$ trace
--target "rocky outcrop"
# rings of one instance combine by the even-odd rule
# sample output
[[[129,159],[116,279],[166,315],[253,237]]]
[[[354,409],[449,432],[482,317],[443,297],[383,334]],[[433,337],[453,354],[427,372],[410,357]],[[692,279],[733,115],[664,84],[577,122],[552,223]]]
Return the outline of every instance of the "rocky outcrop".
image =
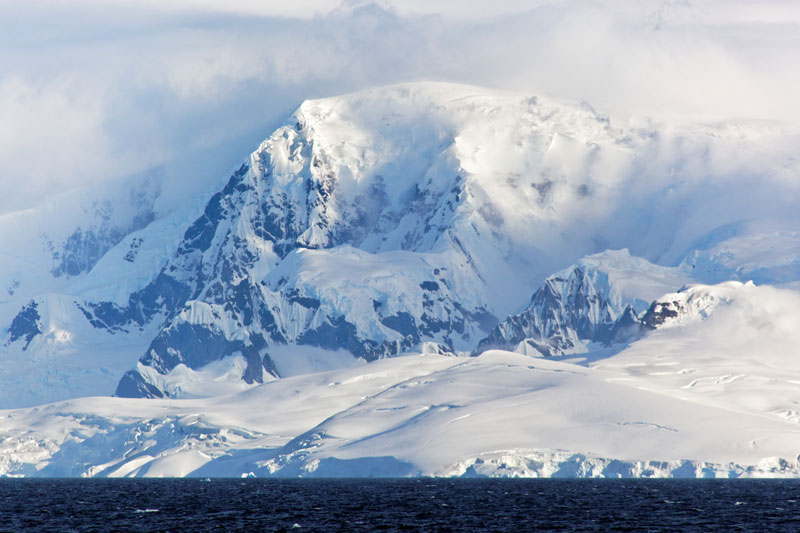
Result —
[[[627,250],[608,251],[585,258],[576,264],[547,278],[543,285],[535,291],[528,306],[520,313],[512,315],[496,326],[489,336],[479,343],[476,353],[495,348],[551,357],[586,352],[591,342],[603,347],[629,342],[641,336],[651,325],[648,318],[642,318],[648,307],[648,298],[666,282],[680,283],[680,276],[675,269],[661,267],[630,255]]]

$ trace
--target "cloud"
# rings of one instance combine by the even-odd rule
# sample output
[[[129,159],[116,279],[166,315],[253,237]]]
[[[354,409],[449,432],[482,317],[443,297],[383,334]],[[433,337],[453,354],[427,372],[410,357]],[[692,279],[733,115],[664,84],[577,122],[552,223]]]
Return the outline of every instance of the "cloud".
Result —
[[[76,143],[95,146],[100,151],[107,148],[102,131],[103,111],[94,100],[74,93],[74,80],[65,76],[39,83],[33,83],[23,78],[7,76],[0,81],[0,160],[3,175],[17,178],[5,184],[20,193],[38,181],[47,180],[68,186],[70,174],[89,173],[98,163],[90,158],[75,160],[71,147]],[[67,173],[57,173],[58,168],[65,169]]]
[[[0,2],[0,46],[6,52],[0,59],[0,181],[7,192],[0,201],[0,213],[34,204],[44,195],[162,167],[166,177],[164,210],[186,195],[207,191],[305,98],[320,97],[387,83],[426,79],[480,84],[585,101],[605,111],[698,119],[751,118],[797,121],[800,114],[797,98],[800,80],[793,63],[800,49],[800,11],[792,1],[647,1],[634,3],[618,0],[473,2],[402,0],[375,3],[310,0],[295,2],[264,2],[237,0],[220,5],[206,0],[183,0],[169,3],[98,0],[82,0],[67,7],[55,2]]]
[[[466,40],[467,55],[480,65],[479,72],[491,71],[504,85],[590,101],[597,107],[630,114],[674,114],[704,118],[786,118],[788,112],[795,119],[800,113],[795,100],[786,89],[800,84],[790,65],[800,48],[800,39],[788,39],[779,44],[769,42],[776,23],[768,22],[742,25],[739,19],[714,18],[710,12],[694,9],[690,3],[648,2],[622,4],[618,2],[578,2],[540,8],[507,20],[478,27],[474,38]],[[758,55],[751,54],[754,44],[763,48]],[[797,32],[798,24],[789,25]]]

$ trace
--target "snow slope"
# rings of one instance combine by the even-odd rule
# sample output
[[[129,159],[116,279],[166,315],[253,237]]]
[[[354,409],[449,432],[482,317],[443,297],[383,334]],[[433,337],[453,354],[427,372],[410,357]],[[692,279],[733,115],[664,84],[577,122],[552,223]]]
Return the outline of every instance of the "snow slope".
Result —
[[[82,398],[35,407],[0,411],[0,476],[390,476],[743,477],[800,475],[800,331],[797,327],[800,298],[798,291],[731,281],[716,285],[690,285],[658,298],[640,317],[649,332],[617,350],[543,358],[492,349],[472,358],[433,354],[402,356],[369,363],[338,361],[347,368],[305,374],[316,358],[348,357],[295,346],[275,356],[283,369],[296,375],[229,393],[224,382],[212,398],[174,399]],[[610,261],[617,266],[647,265],[619,251],[585,260],[584,267]],[[244,357],[226,360],[244,367]]]
[[[718,409],[711,409],[614,383],[614,375],[543,359],[533,360],[504,352],[489,352],[424,378],[414,377],[325,420],[281,449],[277,458],[267,460],[256,473],[300,475],[342,475],[361,471],[366,458],[374,458],[372,468],[384,467],[383,475],[400,474],[457,475],[474,474],[543,476],[560,475],[629,476],[651,470],[651,475],[680,474],[681,467],[699,473],[696,465],[687,468],[684,459],[714,464],[706,466],[726,477],[758,464],[766,457],[784,455],[797,445],[800,429],[780,422]]]
[[[681,263],[681,269],[692,274],[695,278],[707,283],[717,283],[729,280],[752,281],[758,284],[771,284],[784,285],[796,282],[800,279],[800,232],[796,231],[796,225],[785,220],[778,222],[767,220],[751,220],[724,226],[697,241]]]
[[[230,396],[196,400],[160,400],[89,398],[0,413],[0,472],[5,475],[46,476],[233,476],[354,476],[461,475],[601,477],[655,476],[660,477],[719,477],[798,475],[800,467],[795,458],[800,440],[800,429],[794,420],[685,400],[677,395],[651,391],[610,371],[493,350],[473,359],[433,355],[398,357],[355,368],[282,379]]]
[[[661,298],[652,307],[657,311],[656,330],[611,358],[593,363],[593,367],[621,374],[622,379],[705,405],[746,413],[753,413],[786,419],[794,424],[800,421],[798,405],[800,388],[800,334],[797,329],[800,292],[732,281],[713,286],[693,286]]]

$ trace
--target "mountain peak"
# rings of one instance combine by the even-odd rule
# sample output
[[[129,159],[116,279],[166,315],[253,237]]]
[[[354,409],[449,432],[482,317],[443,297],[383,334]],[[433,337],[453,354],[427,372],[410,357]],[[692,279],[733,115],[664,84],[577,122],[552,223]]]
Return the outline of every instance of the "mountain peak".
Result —
[[[715,161],[749,135],[729,137],[723,127],[708,135],[708,128],[673,129],[644,121],[639,126],[602,116],[588,106],[552,102],[545,98],[461,85],[425,82],[397,85],[306,102],[258,147],[204,205],[189,209],[200,216],[163,234],[164,221],[154,221],[112,246],[80,283],[93,290],[70,296],[67,284],[59,297],[17,296],[18,324],[39,324],[23,306],[33,301],[40,317],[51,317],[52,332],[84,328],[103,340],[92,347],[80,345],[81,334],[47,353],[72,350],[100,354],[123,337],[139,351],[140,363],[124,377],[119,393],[181,395],[191,380],[196,395],[211,381],[230,380],[233,387],[250,386],[281,374],[271,353],[285,346],[306,346],[328,353],[349,352],[354,360],[371,360],[422,349],[444,353],[471,353],[502,319],[540,296],[540,310],[558,311],[558,319],[542,316],[545,339],[560,331],[566,342],[552,353],[570,351],[634,322],[653,300],[683,285],[701,258],[704,271],[712,270],[722,251],[709,256],[689,255],[710,231],[718,239],[743,236],[713,230],[728,225],[730,209],[713,208],[734,201],[739,221],[758,216],[757,202],[741,202],[737,176],[719,173]],[[133,282],[111,283],[115,262],[138,263],[139,249],[152,252]],[[8,352],[24,359],[23,346],[38,347],[34,326],[9,339]],[[792,195],[775,195],[775,217],[785,213]],[[215,361],[236,359],[237,364],[216,367],[222,376],[206,372]],[[547,276],[571,264],[576,266],[556,275],[568,284]],[[577,303],[594,294],[601,305]]]

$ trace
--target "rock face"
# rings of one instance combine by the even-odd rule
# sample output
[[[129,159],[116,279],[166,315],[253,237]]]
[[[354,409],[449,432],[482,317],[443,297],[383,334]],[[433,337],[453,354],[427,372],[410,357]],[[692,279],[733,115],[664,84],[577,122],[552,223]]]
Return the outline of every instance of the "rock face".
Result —
[[[9,342],[14,342],[18,340],[24,340],[25,344],[23,350],[27,349],[33,338],[42,333],[40,322],[41,318],[38,312],[38,305],[36,301],[31,301],[19,312],[12,322],[9,329]]]
[[[618,302],[609,301],[607,292],[595,286],[594,281],[608,281],[587,276],[587,272],[576,266],[571,269],[548,278],[543,287],[535,292],[527,309],[519,314],[510,316],[495,328],[490,335],[479,344],[477,352],[495,348],[511,348],[522,353],[556,356],[586,351],[586,342],[596,342],[608,345],[632,339],[640,332],[639,323],[635,310],[629,304],[621,309]]]
[[[585,258],[578,263],[547,278],[543,285],[535,291],[527,308],[519,314],[511,315],[497,326],[478,346],[477,353],[496,348],[510,350],[531,355],[557,356],[587,352],[590,342],[606,346],[635,340],[652,324],[639,318],[649,306],[645,298],[689,279],[676,269],[656,266],[640,258],[631,257],[627,250],[608,251]]]
[[[67,238],[60,247],[60,251],[53,251],[52,255],[55,265],[51,271],[53,277],[70,276],[77,276],[83,273],[89,272],[106,252],[121,242],[124,237],[130,233],[146,227],[154,218],[152,211],[137,214],[127,227],[102,226],[85,230],[79,228]]]
[[[754,286],[752,282],[744,283],[732,281],[713,286],[686,283],[692,280],[678,268],[661,267],[629,255],[626,249],[587,256],[576,264],[547,278],[545,282],[533,295],[525,311],[510,316],[496,326],[489,336],[479,343],[476,354],[492,349],[505,349],[528,355],[550,357],[590,352],[591,346],[606,347],[635,341],[651,330],[669,328],[707,319],[718,306],[730,304],[734,299],[736,291]],[[651,296],[662,293],[649,304],[643,299]],[[667,286],[682,286],[678,292],[668,291]]]
[[[682,288],[678,292],[666,294],[652,303],[646,313],[642,314],[641,322],[647,329],[655,329],[668,328],[705,319],[719,306],[730,304],[735,298],[737,291],[754,288],[753,282],[742,283],[737,281],[729,281],[715,286],[701,285],[689,285]]]
[[[457,297],[452,289],[465,283],[461,276],[476,278],[476,272],[454,272],[453,262],[470,263],[469,251],[460,249],[425,258],[402,253],[393,260],[352,247],[380,237],[392,219],[413,219],[400,242],[409,252],[427,248],[422,225],[430,223],[417,215],[423,202],[433,201],[428,194],[414,193],[400,212],[390,211],[391,206],[374,205],[369,213],[361,209],[367,200],[359,194],[347,205],[329,171],[313,152],[313,145],[302,134],[299,126],[287,128],[252,157],[252,161],[235,172],[224,189],[211,199],[203,215],[188,228],[174,258],[147,287],[131,295],[127,307],[108,303],[90,304],[83,310],[90,321],[109,330],[140,325],[163,315],[164,327],[151,344],[140,363],[165,375],[181,363],[195,370],[224,356],[239,353],[249,361],[244,380],[259,382],[277,373],[267,351],[269,345],[290,343],[345,350],[366,360],[398,354],[418,346],[423,340],[441,343],[449,350],[466,346],[497,322],[487,306]],[[117,395],[159,395],[137,370],[125,374],[117,390]],[[319,263],[326,262],[330,279],[317,279]],[[290,178],[275,172],[287,163],[296,167]],[[274,160],[273,152],[295,154],[287,160]],[[385,192],[376,188],[371,199],[385,197]],[[398,279],[399,269],[404,267],[404,279]],[[442,240],[454,239],[443,230]],[[377,230],[363,224],[370,219]]]

